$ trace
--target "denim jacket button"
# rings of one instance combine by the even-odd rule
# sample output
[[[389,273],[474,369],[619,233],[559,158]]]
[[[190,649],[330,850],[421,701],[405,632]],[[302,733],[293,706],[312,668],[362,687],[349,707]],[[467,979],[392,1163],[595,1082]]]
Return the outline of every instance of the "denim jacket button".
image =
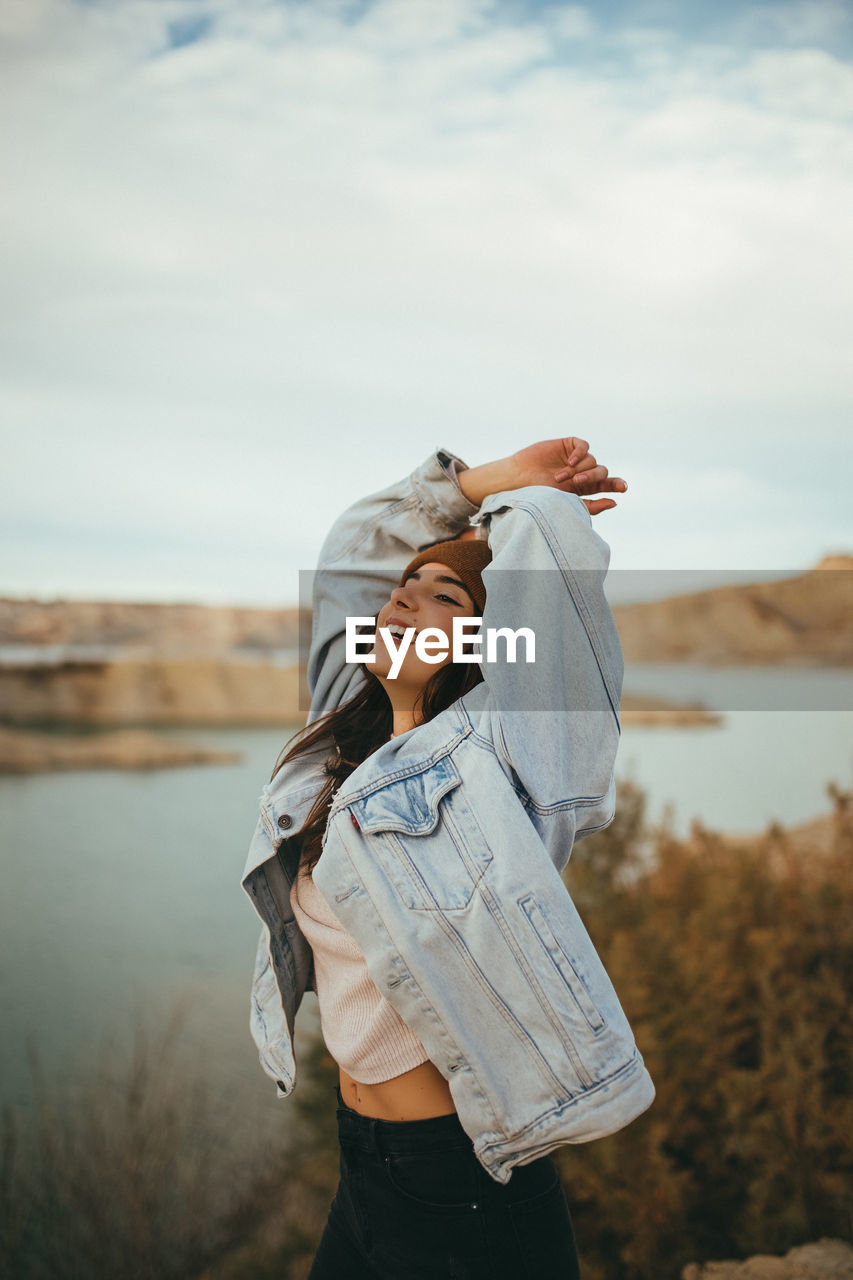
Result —
[[[286,830],[290,828],[293,820],[291,815],[286,813],[278,816],[277,823],[279,829]]]

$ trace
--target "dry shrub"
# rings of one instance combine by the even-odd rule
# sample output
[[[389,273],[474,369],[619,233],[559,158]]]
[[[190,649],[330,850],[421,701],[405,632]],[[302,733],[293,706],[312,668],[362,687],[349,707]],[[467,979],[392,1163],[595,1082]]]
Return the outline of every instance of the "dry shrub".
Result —
[[[86,1280],[111,1274],[129,1280],[186,1280],[255,1231],[260,1213],[251,1194],[261,1163],[248,1142],[242,1142],[238,1103],[210,1095],[187,1035],[185,1012],[178,1006],[163,1028],[153,1034],[138,1016],[129,1054],[105,1045],[92,1079],[64,1093],[46,1087],[36,1053],[31,1053],[33,1097],[31,1107],[5,1108],[0,1186],[0,1273],[21,1280]]]
[[[589,1280],[634,1280],[675,1277],[687,1261],[775,1252],[826,1235],[849,1239],[853,1222],[853,906],[851,795],[830,786],[834,817],[822,841],[804,844],[774,825],[762,837],[734,841],[695,825],[688,840],[677,840],[663,827],[649,844],[637,795],[620,797],[622,822],[578,845],[566,876],[622,1001],[658,1089],[651,1111],[610,1139],[560,1152],[559,1160]]]

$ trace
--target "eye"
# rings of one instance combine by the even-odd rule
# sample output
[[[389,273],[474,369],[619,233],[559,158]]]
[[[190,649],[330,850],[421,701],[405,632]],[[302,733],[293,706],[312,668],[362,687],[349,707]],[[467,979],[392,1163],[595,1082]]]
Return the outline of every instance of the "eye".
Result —
[[[451,604],[461,607],[461,602],[453,598],[446,594],[443,593],[436,595],[435,599],[442,601],[446,601]]]

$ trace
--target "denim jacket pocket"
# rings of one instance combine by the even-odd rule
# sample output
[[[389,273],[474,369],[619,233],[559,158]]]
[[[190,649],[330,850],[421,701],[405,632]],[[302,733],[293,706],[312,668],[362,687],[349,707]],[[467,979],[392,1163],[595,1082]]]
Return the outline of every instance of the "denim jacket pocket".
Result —
[[[371,841],[373,854],[388,874],[408,909],[426,911],[456,911],[467,907],[493,856],[465,797],[458,770],[450,756],[445,756],[419,772],[393,781],[350,804],[350,811],[363,836]]]
[[[605,1029],[605,1021],[580,971],[580,962],[574,960],[560,943],[551,928],[542,909],[532,893],[519,901],[519,905],[548,958],[563,981],[575,1009],[583,1018],[589,1030],[596,1035]]]

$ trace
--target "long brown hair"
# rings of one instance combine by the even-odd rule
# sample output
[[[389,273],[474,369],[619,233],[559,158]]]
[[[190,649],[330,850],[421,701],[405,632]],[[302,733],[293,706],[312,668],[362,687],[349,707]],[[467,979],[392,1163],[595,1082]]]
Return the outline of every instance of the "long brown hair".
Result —
[[[328,752],[323,768],[325,780],[300,832],[302,846],[300,864],[305,874],[310,874],[320,857],[329,812],[336,792],[358,765],[390,738],[393,724],[393,713],[391,703],[381,683],[365,666],[366,681],[356,694],[345,703],[313,722],[298,733],[294,745],[286,746],[273,771],[272,779],[285,764],[302,755],[321,750],[325,743]],[[416,723],[427,723],[483,680],[480,663],[450,663],[438,669],[427,681],[414,704]]]

